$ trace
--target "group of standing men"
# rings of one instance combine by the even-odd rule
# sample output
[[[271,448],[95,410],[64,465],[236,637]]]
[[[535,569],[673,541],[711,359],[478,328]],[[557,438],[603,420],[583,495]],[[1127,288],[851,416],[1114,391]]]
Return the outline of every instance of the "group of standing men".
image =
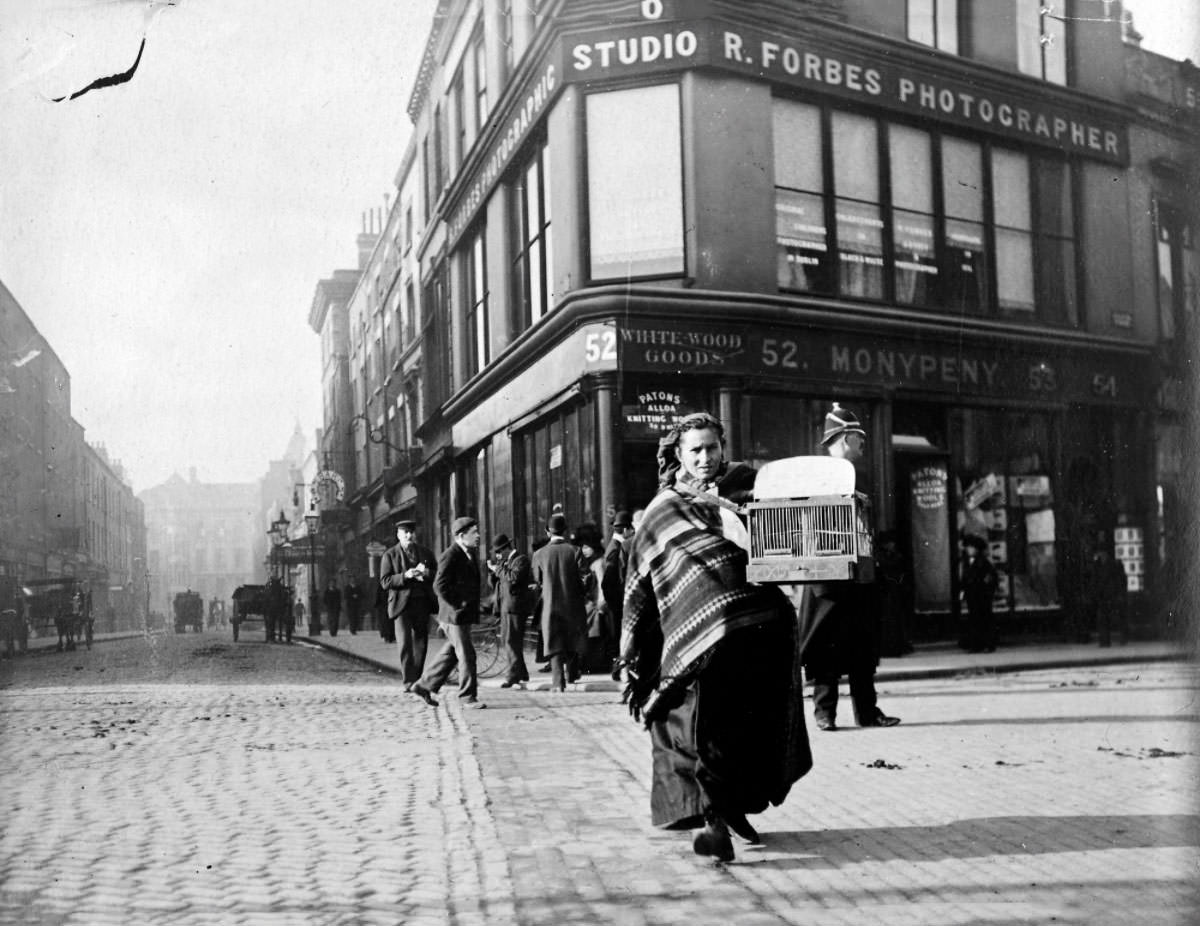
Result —
[[[500,621],[500,640],[507,667],[501,687],[521,686],[530,679],[523,646],[530,617],[538,617],[539,654],[548,660],[551,690],[561,692],[581,675],[588,656],[588,636],[605,640],[605,652],[614,670],[623,588],[633,521],[627,512],[618,512],[613,521],[613,535],[596,569],[567,538],[566,517],[555,512],[546,523],[546,539],[530,556],[517,550],[507,534],[497,535],[486,563]],[[451,523],[453,541],[439,558],[416,540],[416,522],[406,519],[396,523],[397,544],[384,553],[380,567],[380,584],[387,594],[387,617],[393,622],[404,688],[434,706],[434,696],[457,668],[459,701],[466,707],[480,707],[475,653],[469,629],[479,621],[481,581],[478,553],[480,534],[476,519],[462,516]],[[430,618],[435,616],[447,639],[427,664]]]

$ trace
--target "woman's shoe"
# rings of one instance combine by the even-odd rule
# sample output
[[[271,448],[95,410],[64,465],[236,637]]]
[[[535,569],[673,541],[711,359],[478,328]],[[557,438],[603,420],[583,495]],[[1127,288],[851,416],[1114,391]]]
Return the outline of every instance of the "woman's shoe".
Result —
[[[729,862],[734,860],[735,856],[733,846],[726,823],[719,817],[710,811],[705,811],[706,826],[693,837],[693,850],[698,855],[714,857],[718,862]]]

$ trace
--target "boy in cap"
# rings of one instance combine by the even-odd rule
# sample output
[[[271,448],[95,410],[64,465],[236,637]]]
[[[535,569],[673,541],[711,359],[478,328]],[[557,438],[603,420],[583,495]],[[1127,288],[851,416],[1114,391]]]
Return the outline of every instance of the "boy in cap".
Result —
[[[816,724],[822,731],[835,731],[839,679],[847,674],[855,719],[860,727],[891,727],[900,723],[899,718],[886,715],[878,708],[874,677],[879,658],[877,601],[872,586],[851,581],[804,584],[799,611],[802,653],[806,673],[813,680],[813,699]],[[863,458],[866,439],[865,431],[854,413],[836,402],[826,416],[822,444],[830,456],[855,462]]]
[[[506,534],[502,533],[495,538],[492,548],[492,558],[486,563],[490,573],[489,581],[496,593],[496,606],[500,616],[500,630],[501,646],[507,658],[507,670],[501,688],[507,688],[526,683],[530,679],[524,656],[524,642],[528,618],[532,611],[532,577],[530,557],[518,552]]]
[[[479,622],[480,588],[480,574],[476,557],[480,536],[478,522],[472,517],[458,517],[450,525],[455,540],[443,553],[438,563],[433,586],[439,600],[438,621],[447,639],[420,679],[412,685],[410,691],[431,706],[438,706],[433,697],[457,666],[459,677],[458,693],[461,705],[470,708],[484,708],[484,704],[478,700],[478,682],[476,670],[476,655],[470,635],[471,625]]]

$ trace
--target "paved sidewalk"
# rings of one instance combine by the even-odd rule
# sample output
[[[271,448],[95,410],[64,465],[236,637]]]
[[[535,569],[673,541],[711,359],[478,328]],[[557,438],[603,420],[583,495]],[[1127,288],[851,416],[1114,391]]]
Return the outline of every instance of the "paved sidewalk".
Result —
[[[897,682],[1061,668],[1069,668],[1187,660],[1190,655],[1182,645],[1167,641],[1152,641],[1102,648],[1094,644],[1030,644],[1002,647],[990,654],[969,654],[954,646],[940,644],[923,647],[904,657],[883,659],[876,676],[877,682]],[[342,632],[336,637],[325,634],[316,637],[300,636],[296,638],[373,665],[386,672],[399,672],[399,657],[396,645],[387,643],[374,631],[367,630],[354,635]],[[569,688],[574,691],[615,691],[623,687],[605,674],[588,674]],[[532,651],[526,651],[526,663],[534,674],[526,690],[544,691],[549,689],[549,673],[538,674]],[[497,663],[489,674],[481,679],[481,687],[499,687],[503,665]],[[430,641],[431,655],[440,640],[435,634]]]

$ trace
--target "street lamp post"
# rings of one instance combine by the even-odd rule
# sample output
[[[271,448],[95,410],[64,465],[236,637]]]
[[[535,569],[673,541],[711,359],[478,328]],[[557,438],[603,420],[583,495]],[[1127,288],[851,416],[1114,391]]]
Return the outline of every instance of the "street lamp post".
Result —
[[[309,636],[316,636],[320,634],[320,624],[318,603],[315,578],[316,568],[316,556],[315,541],[320,522],[320,514],[315,512],[310,512],[305,515],[305,521],[308,539],[310,557],[309,562]]]

